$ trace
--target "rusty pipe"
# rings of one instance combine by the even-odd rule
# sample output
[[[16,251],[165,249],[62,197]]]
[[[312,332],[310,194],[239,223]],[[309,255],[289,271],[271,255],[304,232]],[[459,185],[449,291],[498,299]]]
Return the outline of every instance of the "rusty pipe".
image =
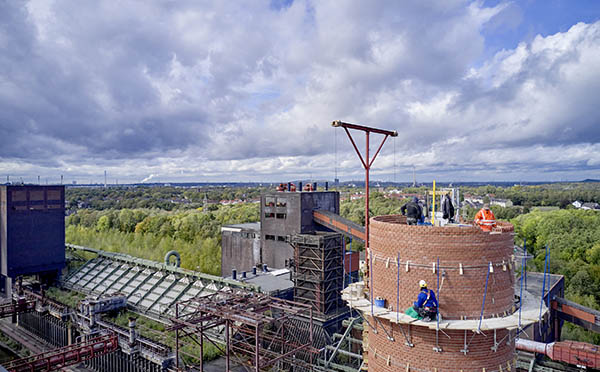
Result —
[[[545,343],[524,339],[517,339],[515,343],[516,349],[529,352],[542,354],[548,356],[549,358],[554,360],[554,355],[553,351],[555,343]]]

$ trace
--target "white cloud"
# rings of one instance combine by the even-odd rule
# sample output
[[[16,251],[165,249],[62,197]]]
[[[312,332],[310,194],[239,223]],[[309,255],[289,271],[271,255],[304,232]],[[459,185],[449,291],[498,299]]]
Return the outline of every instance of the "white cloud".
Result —
[[[396,166],[404,171],[415,165],[423,172],[445,174],[450,178],[467,170],[493,168],[506,173],[580,170],[585,176],[598,171],[600,161],[594,156],[600,139],[595,93],[600,87],[600,23],[575,25],[564,33],[534,38],[479,64],[486,45],[481,30],[513,24],[518,5],[505,2],[487,8],[481,1],[395,2],[373,3],[300,0],[283,9],[272,9],[267,2],[232,2],[200,4],[193,2],[53,2],[3,3],[0,42],[6,52],[0,59],[0,157],[4,173],[57,173],[67,170],[73,175],[100,174],[104,168],[135,181],[155,173],[166,179],[229,179],[276,179],[280,176],[307,175],[333,177],[334,133],[329,122],[337,119],[396,130]],[[341,178],[362,176],[360,165],[343,131],[336,133]],[[394,164],[391,141],[377,160],[374,172],[384,177],[393,173]],[[357,135],[358,145],[363,146],[362,136]]]

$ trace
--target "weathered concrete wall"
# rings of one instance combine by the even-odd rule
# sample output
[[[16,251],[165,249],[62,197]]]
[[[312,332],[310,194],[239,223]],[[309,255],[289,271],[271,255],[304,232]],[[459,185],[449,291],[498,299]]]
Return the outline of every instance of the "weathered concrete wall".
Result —
[[[254,266],[260,262],[260,232],[248,232],[244,231],[240,232],[222,231],[221,235],[222,239],[221,244],[222,249],[221,276],[230,276],[233,268],[239,272],[246,271],[251,271]],[[248,234],[252,234],[250,237]]]
[[[294,248],[284,240],[287,236],[300,233],[312,233],[318,228],[313,220],[312,211],[320,209],[339,213],[339,193],[332,191],[324,192],[271,192],[261,195],[261,226],[262,262],[271,267],[280,268],[285,267],[285,263],[294,257]]]

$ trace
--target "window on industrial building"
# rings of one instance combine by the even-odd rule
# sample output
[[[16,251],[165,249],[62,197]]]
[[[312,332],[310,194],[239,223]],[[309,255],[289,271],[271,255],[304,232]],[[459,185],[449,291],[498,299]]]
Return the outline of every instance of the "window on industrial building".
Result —
[[[61,194],[60,190],[48,190],[47,193],[47,199],[50,200],[61,200]]]
[[[275,240],[275,236],[273,235],[265,235],[265,240]]]
[[[42,190],[37,190],[35,191],[30,191],[30,193],[29,197],[30,201],[43,201],[44,199],[44,191]]]
[[[286,240],[285,236],[277,236],[277,240],[283,242],[287,241]]]
[[[275,206],[275,201],[277,200],[273,197],[266,197],[265,200],[265,206]]]
[[[275,217],[275,213],[265,213],[265,218],[273,218]]]
[[[12,201],[26,201],[27,199],[27,192],[25,191],[12,191]]]
[[[286,213],[277,213],[276,216],[277,219],[286,219]]]
[[[277,202],[276,206],[279,207],[286,207],[287,203],[287,199],[283,198],[277,198]]]

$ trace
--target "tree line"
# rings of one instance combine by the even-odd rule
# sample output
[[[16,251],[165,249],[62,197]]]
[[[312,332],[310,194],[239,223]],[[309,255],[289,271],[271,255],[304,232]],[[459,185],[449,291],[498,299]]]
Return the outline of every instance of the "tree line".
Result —
[[[182,259],[182,267],[215,275],[220,275],[221,257],[220,240],[220,227],[225,224],[245,223],[259,220],[258,203],[246,203],[227,206],[219,206],[216,210],[204,212],[200,210],[166,211],[158,209],[80,210],[66,218],[66,242],[109,251],[123,253],[160,262],[168,251],[177,249]]]
[[[103,210],[112,209],[141,209],[156,208],[169,211],[181,209],[195,209],[203,206],[203,202],[205,198],[210,202],[217,202],[221,200],[232,200],[236,199],[246,201],[259,197],[263,188],[255,187],[200,187],[186,188],[167,186],[158,186],[154,187],[146,186],[123,186],[117,187],[113,186],[108,188],[96,187],[67,187],[65,194],[67,209],[71,212],[81,209]],[[217,205],[210,205],[210,209],[216,209]]]
[[[565,279],[565,298],[600,311],[600,212],[591,210],[556,210],[546,212],[534,211],[517,217],[510,221],[515,225],[515,244],[526,245],[528,252],[534,256],[533,262],[528,263],[528,271],[544,272],[545,246],[548,245],[550,254],[548,272],[563,275]],[[587,332],[580,328],[568,324],[564,331],[563,336],[568,339],[575,339],[600,344],[600,335]]]

